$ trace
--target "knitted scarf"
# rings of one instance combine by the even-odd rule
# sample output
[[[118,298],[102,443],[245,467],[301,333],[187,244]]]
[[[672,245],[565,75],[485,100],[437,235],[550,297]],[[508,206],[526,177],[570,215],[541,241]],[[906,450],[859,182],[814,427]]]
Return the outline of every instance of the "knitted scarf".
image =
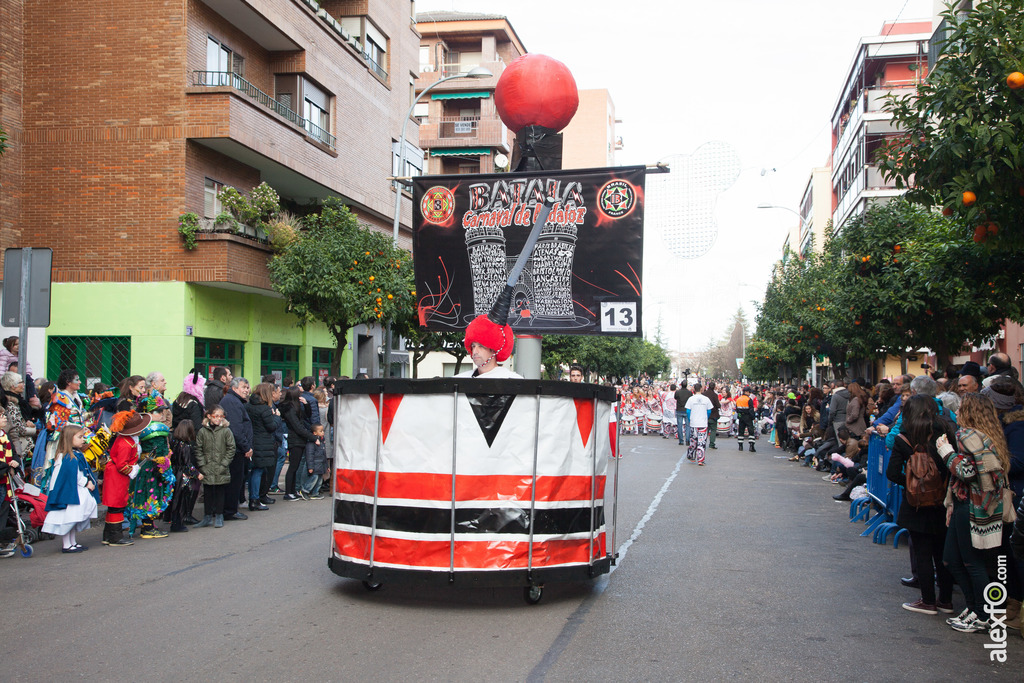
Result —
[[[977,549],[999,548],[1002,540],[1002,515],[1003,501],[1002,490],[1007,482],[991,440],[982,432],[969,428],[962,428],[957,430],[957,450],[945,456],[946,464],[950,471],[950,490],[954,498],[969,503],[970,528],[973,547]]]

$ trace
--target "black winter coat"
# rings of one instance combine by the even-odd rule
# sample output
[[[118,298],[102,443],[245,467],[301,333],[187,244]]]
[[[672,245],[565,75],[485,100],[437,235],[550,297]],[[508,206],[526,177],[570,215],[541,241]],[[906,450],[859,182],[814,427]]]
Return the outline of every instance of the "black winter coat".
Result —
[[[246,401],[229,389],[222,398],[220,404],[231,427],[234,438],[237,455],[245,455],[252,447],[252,424],[246,409]]]
[[[280,405],[281,416],[288,428],[288,448],[290,453],[303,454],[307,443],[315,438],[311,431],[310,424],[306,419],[303,410],[296,411],[295,404],[283,400]]]
[[[946,533],[946,511],[944,505],[914,507],[908,501],[904,490],[897,521],[899,525],[913,532],[932,534],[944,538]],[[905,468],[914,450],[904,439],[896,436],[886,472],[887,479],[905,488],[906,482]],[[944,461],[939,455],[934,445],[934,441],[943,431],[943,425],[936,422],[928,449],[941,474],[947,472]],[[951,436],[955,439],[955,434],[947,434],[947,438]]]
[[[210,406],[220,404],[225,392],[225,386],[223,382],[211,379],[206,383],[204,393],[204,406]]]
[[[176,401],[171,405],[172,419],[172,431],[176,428],[181,421],[186,419],[192,421],[196,434],[202,426],[203,420],[203,408],[200,404],[194,397],[190,397],[186,405],[182,406]]]
[[[252,468],[267,468],[276,466],[278,441],[274,437],[279,425],[280,417],[274,415],[272,410],[258,394],[252,394],[246,406],[252,425],[253,436],[252,441],[253,456],[252,461]]]

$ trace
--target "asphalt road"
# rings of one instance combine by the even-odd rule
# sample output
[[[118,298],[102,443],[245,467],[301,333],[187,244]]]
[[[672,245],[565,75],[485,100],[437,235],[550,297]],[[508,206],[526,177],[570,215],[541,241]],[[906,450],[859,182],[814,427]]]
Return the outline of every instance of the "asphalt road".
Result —
[[[898,583],[908,570],[907,548],[875,545],[848,521],[848,506],[831,501],[837,488],[771,452],[738,454],[733,440],[721,440],[703,468],[688,463],[674,440],[629,436],[621,459],[616,546],[622,554],[612,574],[584,584],[547,584],[541,604],[526,606],[520,589],[450,589],[388,585],[374,594],[328,570],[330,500],[284,503],[219,529],[200,529],[120,549],[101,546],[99,525],[79,536],[92,549],[80,555],[61,555],[57,540],[37,543],[35,557],[0,559],[4,619],[0,623],[0,680],[175,681],[203,677],[226,681],[355,680],[417,681],[687,681],[691,680],[814,681],[962,680],[967,677],[1014,681],[1024,679],[1024,641],[1013,631],[1006,665],[989,664],[985,636],[954,633],[938,618],[906,612],[899,604],[918,595]],[[958,612],[963,598],[956,592],[953,603]]]

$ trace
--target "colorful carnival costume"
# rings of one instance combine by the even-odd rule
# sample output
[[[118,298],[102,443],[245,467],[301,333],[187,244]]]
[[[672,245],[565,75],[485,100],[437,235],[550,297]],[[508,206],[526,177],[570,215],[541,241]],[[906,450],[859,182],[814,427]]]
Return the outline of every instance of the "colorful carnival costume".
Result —
[[[129,487],[131,479],[139,473],[138,461],[140,450],[138,435],[150,424],[152,417],[146,414],[140,415],[132,411],[124,411],[115,415],[111,428],[117,435],[110,449],[110,457],[105,467],[102,502],[107,508],[103,541],[104,545],[119,546],[131,545],[132,541],[123,537],[122,526],[124,519],[124,512],[129,500]]]
[[[64,426],[71,424],[84,426],[87,422],[84,407],[79,396],[65,390],[57,390],[52,396],[50,403],[47,407],[46,420],[47,439],[44,453],[37,452],[32,459],[32,473],[34,483],[42,490],[47,490],[60,433]],[[87,442],[92,438],[92,432],[87,429],[84,436]]]
[[[646,432],[660,434],[663,420],[663,414],[661,400],[659,396],[650,396],[645,401],[643,406]]]
[[[164,423],[153,421],[139,435],[140,451],[139,462],[140,470],[137,477],[132,480],[126,512],[130,523],[130,535],[134,534],[135,529],[141,521],[142,530],[140,534],[143,538],[165,537],[166,533],[156,529],[153,520],[161,515],[167,508],[173,496],[175,478],[171,466],[169,443],[170,430]]]

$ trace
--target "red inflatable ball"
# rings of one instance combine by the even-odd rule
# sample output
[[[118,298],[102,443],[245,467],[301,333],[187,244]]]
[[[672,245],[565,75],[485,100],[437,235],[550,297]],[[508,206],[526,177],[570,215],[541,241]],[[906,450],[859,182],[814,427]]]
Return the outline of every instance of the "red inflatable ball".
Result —
[[[537,54],[528,54],[518,58],[508,65],[500,77],[495,90],[495,105],[501,119],[510,129],[517,133],[526,126],[537,125],[559,131],[569,124],[578,107],[579,101],[576,83],[569,69],[562,63],[548,56]]]

